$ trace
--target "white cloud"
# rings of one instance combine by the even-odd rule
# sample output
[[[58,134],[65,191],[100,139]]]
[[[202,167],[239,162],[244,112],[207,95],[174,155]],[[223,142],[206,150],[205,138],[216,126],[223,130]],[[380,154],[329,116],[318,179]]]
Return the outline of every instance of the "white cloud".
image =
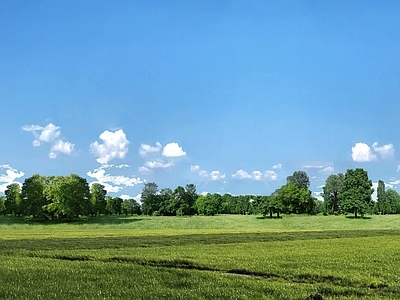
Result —
[[[7,186],[13,183],[17,183],[21,185],[21,183],[20,182],[16,182],[15,180],[24,176],[25,174],[24,172],[20,172],[9,165],[2,165],[1,164],[0,169],[5,169],[5,174],[0,174],[0,183],[0,192],[4,193],[4,192],[7,188]]]
[[[370,147],[366,144],[361,142],[357,142],[353,148],[352,146],[352,157],[353,161],[358,162],[368,162],[377,160],[377,155],[372,152]]]
[[[139,150],[139,152],[140,156],[145,157],[149,154],[159,153],[161,151],[162,147],[161,143],[157,142],[155,147],[152,146],[147,144],[141,144]]]
[[[96,141],[90,144],[90,150],[94,155],[98,157],[96,161],[102,164],[106,164],[115,158],[123,159],[128,152],[128,148],[129,142],[126,137],[126,134],[125,134],[122,129],[112,132],[107,130],[100,134],[99,138],[104,142],[101,144]]]
[[[231,176],[232,178],[241,180],[242,179],[250,179],[251,177],[251,175],[250,175],[245,171],[241,169],[237,171],[235,172],[237,173],[235,173]]]
[[[50,150],[49,157],[52,158],[56,158],[57,156],[57,152],[62,153],[69,155],[73,152],[75,145],[69,142],[64,142],[61,140],[57,140],[52,146]]]
[[[57,153],[63,153],[69,155],[73,152],[75,145],[69,142],[65,142],[60,139],[58,139],[61,133],[60,131],[60,127],[50,123],[44,127],[37,125],[27,125],[23,126],[23,130],[28,132],[32,132],[34,136],[34,140],[32,143],[34,147],[41,146],[43,142],[49,143],[53,143],[50,150],[49,154],[49,158],[53,159],[57,157]]]
[[[144,166],[142,166],[138,168],[139,172],[143,174],[148,174],[154,172],[148,168]]]
[[[92,171],[87,172],[87,175],[92,178],[96,179],[96,181],[91,183],[91,184],[95,183],[99,183],[105,186],[105,189],[109,192],[118,192],[125,187],[130,187],[146,182],[138,177],[128,177],[121,175],[116,175],[106,174],[104,169],[100,168]]]
[[[241,169],[232,174],[231,176],[232,178],[240,180],[249,179],[257,181],[267,180],[268,181],[273,181],[277,180],[278,176],[276,172],[272,170],[268,170],[263,173],[259,170],[253,171],[251,174]]]
[[[182,148],[183,147],[180,147],[178,143],[172,142],[170,143],[169,143],[163,148],[162,155],[168,157],[176,157],[185,156],[186,154],[185,150],[184,152]]]
[[[327,166],[323,168],[318,172],[325,174],[332,174],[334,171],[334,167],[332,166]]]
[[[271,168],[276,169],[282,169],[282,165],[283,164],[279,163],[275,165]]]
[[[325,174],[331,174],[334,172],[334,168],[333,163],[325,162],[315,162],[307,165],[303,165],[302,167],[303,169],[316,170],[320,173]],[[318,178],[314,176],[313,178]]]
[[[120,168],[118,169],[126,168],[130,168],[131,166],[127,164],[123,164],[115,166],[115,168]]]
[[[60,127],[55,125],[51,123],[50,123],[44,127],[42,127],[38,125],[27,125],[23,126],[23,130],[28,132],[32,132],[35,138],[33,142],[33,146],[40,146],[41,142],[45,142],[49,143],[53,141],[59,137],[60,135]]]
[[[389,184],[393,185],[397,185],[400,184],[400,180],[396,179],[394,179],[390,181]]]
[[[147,161],[146,163],[145,161],[144,167],[148,168],[149,169],[162,169],[171,167],[173,164],[171,162],[165,163],[161,161]]]
[[[379,154],[382,159],[389,159],[393,157],[394,155],[395,149],[393,145],[394,144],[387,144],[382,146],[378,146],[378,142],[374,142],[372,146],[372,149]]]
[[[376,161],[378,158],[378,153],[381,159],[391,159],[394,155],[395,149],[393,144],[386,144],[382,146],[378,146],[378,142],[374,142],[371,147],[366,144],[362,142],[357,142],[352,149],[352,157],[353,161],[360,162],[365,162]]]
[[[205,170],[201,169],[200,166],[196,165],[190,167],[192,172],[196,172],[202,179],[212,181],[216,181],[224,179],[226,176],[226,175],[219,171],[215,170],[210,172],[210,173]]]

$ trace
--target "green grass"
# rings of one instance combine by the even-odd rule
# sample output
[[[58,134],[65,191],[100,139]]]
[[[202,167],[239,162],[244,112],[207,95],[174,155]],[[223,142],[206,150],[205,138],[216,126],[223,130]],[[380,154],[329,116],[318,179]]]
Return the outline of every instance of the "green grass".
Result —
[[[400,299],[400,218],[396,216],[374,216],[369,219],[347,219],[342,216],[286,216],[282,219],[262,219],[255,216],[229,216],[199,217],[190,218],[164,217],[95,218],[68,224],[61,223],[55,224],[21,220],[17,225],[10,217],[0,218],[0,299],[233,299],[305,299],[312,294],[320,294],[326,299]]]

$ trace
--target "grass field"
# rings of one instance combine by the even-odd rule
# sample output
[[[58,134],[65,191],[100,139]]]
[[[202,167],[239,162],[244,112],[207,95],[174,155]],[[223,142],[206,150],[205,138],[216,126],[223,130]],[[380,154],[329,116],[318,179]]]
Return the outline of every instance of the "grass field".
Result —
[[[325,299],[400,299],[400,216],[375,216],[365,219],[353,219],[342,216],[285,216],[281,219],[265,219],[255,216],[235,216],[227,215],[210,217],[195,216],[190,218],[168,217],[101,217],[70,223],[43,223],[0,216],[0,299],[240,299],[305,299],[312,294],[320,294]]]

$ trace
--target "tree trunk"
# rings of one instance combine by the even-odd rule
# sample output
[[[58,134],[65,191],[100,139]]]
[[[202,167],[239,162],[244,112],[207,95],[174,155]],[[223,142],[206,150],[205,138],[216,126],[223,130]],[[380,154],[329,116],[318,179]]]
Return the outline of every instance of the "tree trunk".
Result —
[[[271,207],[269,210],[270,214],[270,218],[274,217],[273,216],[273,211]]]
[[[355,210],[355,218],[357,218],[357,207]]]

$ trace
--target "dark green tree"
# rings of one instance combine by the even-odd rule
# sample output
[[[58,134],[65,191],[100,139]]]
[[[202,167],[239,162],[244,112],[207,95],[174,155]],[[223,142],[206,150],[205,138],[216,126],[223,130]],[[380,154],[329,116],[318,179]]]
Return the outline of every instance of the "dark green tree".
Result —
[[[293,174],[293,175],[287,177],[287,183],[291,183],[295,185],[300,188],[307,189],[308,189],[310,185],[310,181],[308,176],[306,172],[304,171],[295,171]]]
[[[12,183],[6,187],[6,189],[4,193],[5,195],[5,209],[7,214],[12,214],[15,216],[20,215],[20,206],[21,192],[21,188],[19,184],[17,183]]]
[[[364,170],[360,168],[355,169],[348,169],[345,175],[341,191],[339,195],[339,199],[343,210],[347,213],[354,213],[355,219],[358,214],[364,215],[369,209],[372,204],[372,200],[371,196],[374,191],[372,187],[372,181],[368,177],[368,173]]]
[[[54,177],[47,177],[36,174],[24,180],[22,187],[21,196],[21,211],[23,215],[28,216],[32,216],[38,219],[52,219],[52,214],[47,211],[47,205],[51,203],[46,197],[45,190],[48,189],[51,184]]]
[[[148,182],[144,184],[144,185],[141,196],[142,208],[142,212],[146,215],[153,215],[153,213],[157,211],[159,212],[160,207],[160,203],[158,195],[158,187],[156,183],[152,182]]]
[[[106,212],[106,198],[107,192],[104,185],[97,183],[93,183],[90,188],[90,195],[92,211],[92,215],[105,214]]]
[[[323,188],[323,192],[324,204],[325,204],[327,208],[329,208],[331,214],[337,213],[341,213],[341,208],[339,198],[339,194],[341,190],[344,178],[344,174],[342,173],[338,173],[340,174],[333,174],[329,176],[326,180],[325,186]]]
[[[385,188],[385,183],[381,180],[378,181],[377,194],[377,203],[378,211],[383,215],[391,212],[391,206],[389,201],[387,201],[386,193]]]
[[[5,206],[5,196],[0,196],[0,213],[1,215],[5,214],[6,211]]]

